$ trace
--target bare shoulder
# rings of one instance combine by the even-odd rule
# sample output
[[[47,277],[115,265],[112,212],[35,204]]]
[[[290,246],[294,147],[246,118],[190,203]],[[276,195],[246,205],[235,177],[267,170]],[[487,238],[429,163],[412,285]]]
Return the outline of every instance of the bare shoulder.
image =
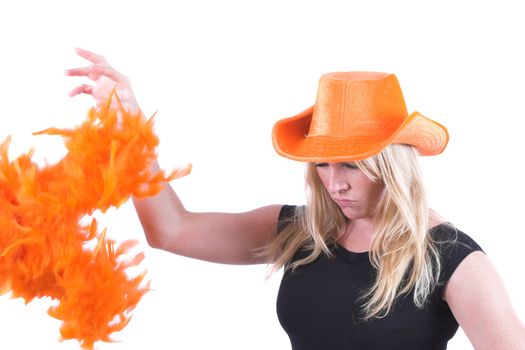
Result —
[[[433,228],[442,224],[449,222],[449,221],[444,218],[444,217],[440,215],[436,212],[432,210],[430,210],[429,215],[429,228]]]

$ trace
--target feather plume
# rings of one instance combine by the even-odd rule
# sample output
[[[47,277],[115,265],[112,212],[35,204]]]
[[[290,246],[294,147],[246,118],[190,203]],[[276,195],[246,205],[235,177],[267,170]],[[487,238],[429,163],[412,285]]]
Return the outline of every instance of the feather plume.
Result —
[[[121,330],[126,326],[136,305],[149,288],[149,283],[145,281],[146,271],[131,277],[127,269],[139,265],[144,257],[144,253],[132,253],[138,242],[128,241],[118,244],[107,237],[105,230],[100,231],[94,219],[89,225],[81,224],[81,219],[97,210],[104,212],[111,207],[118,207],[132,195],[142,198],[157,194],[166,182],[189,173],[191,167],[182,168],[167,175],[163,171],[153,174],[149,169],[156,156],[155,150],[159,140],[153,132],[153,118],[145,119],[141,113],[130,114],[117,102],[118,109],[111,108],[111,100],[119,97],[112,94],[104,105],[89,110],[87,118],[80,126],[72,129],[50,128],[36,133],[63,136],[68,152],[57,164],[39,166],[32,161],[33,150],[10,161],[8,154],[10,137],[0,144],[0,294],[8,293],[29,303],[33,298],[50,297],[59,302],[48,310],[49,315],[62,321],[60,332],[62,339],[77,339],[83,349],[92,349],[97,341],[111,341],[111,334]]]

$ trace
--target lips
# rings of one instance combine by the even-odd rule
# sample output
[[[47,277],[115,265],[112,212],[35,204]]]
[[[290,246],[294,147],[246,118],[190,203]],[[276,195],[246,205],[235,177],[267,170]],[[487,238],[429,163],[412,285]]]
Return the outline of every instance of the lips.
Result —
[[[347,207],[352,205],[352,204],[356,202],[355,200],[345,199],[334,199],[335,202],[341,207]]]

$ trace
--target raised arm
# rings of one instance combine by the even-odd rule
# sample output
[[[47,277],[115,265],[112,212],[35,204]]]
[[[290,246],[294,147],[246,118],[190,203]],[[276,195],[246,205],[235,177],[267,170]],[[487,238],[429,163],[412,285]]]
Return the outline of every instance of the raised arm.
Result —
[[[275,233],[280,205],[267,206],[243,213],[219,213],[215,212],[197,213],[187,211],[171,186],[167,184],[163,190],[156,196],[144,199],[132,199],[148,241],[151,246],[185,256],[219,263],[238,264],[268,263],[269,261],[255,256],[253,250],[262,246],[269,242]]]
[[[185,256],[219,263],[240,264],[268,263],[267,259],[256,256],[254,250],[263,246],[271,240],[276,230],[276,226],[281,205],[272,205],[241,213],[196,213],[187,211],[169,183],[165,184],[161,192],[156,196],[143,199],[132,198],[148,242],[151,246]],[[77,49],[77,53],[92,64],[85,67],[66,70],[66,75],[86,77],[93,81],[93,85],[81,84],[70,92],[71,97],[80,94],[88,94],[93,96],[97,104],[103,103],[114,88],[125,108],[134,112],[140,110],[135,98],[128,78],[110,66],[104,57],[82,49]],[[154,173],[159,170],[159,164],[155,161],[152,167]]]

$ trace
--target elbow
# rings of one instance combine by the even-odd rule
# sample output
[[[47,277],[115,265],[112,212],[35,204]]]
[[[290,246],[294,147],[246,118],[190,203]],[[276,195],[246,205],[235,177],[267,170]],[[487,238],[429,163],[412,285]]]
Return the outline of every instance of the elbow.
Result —
[[[182,251],[181,235],[178,234],[178,230],[177,232],[170,230],[169,232],[156,230],[154,231],[150,230],[145,232],[145,237],[148,244],[151,248],[157,249],[180,255],[184,255]]]
[[[148,244],[151,248],[159,249],[163,249],[161,247],[163,246],[161,241],[158,238],[154,238],[148,235],[146,235],[146,240]]]
[[[149,246],[155,249],[166,250],[169,244],[168,245],[168,240],[166,235],[156,231],[150,230],[144,230],[146,240]]]

